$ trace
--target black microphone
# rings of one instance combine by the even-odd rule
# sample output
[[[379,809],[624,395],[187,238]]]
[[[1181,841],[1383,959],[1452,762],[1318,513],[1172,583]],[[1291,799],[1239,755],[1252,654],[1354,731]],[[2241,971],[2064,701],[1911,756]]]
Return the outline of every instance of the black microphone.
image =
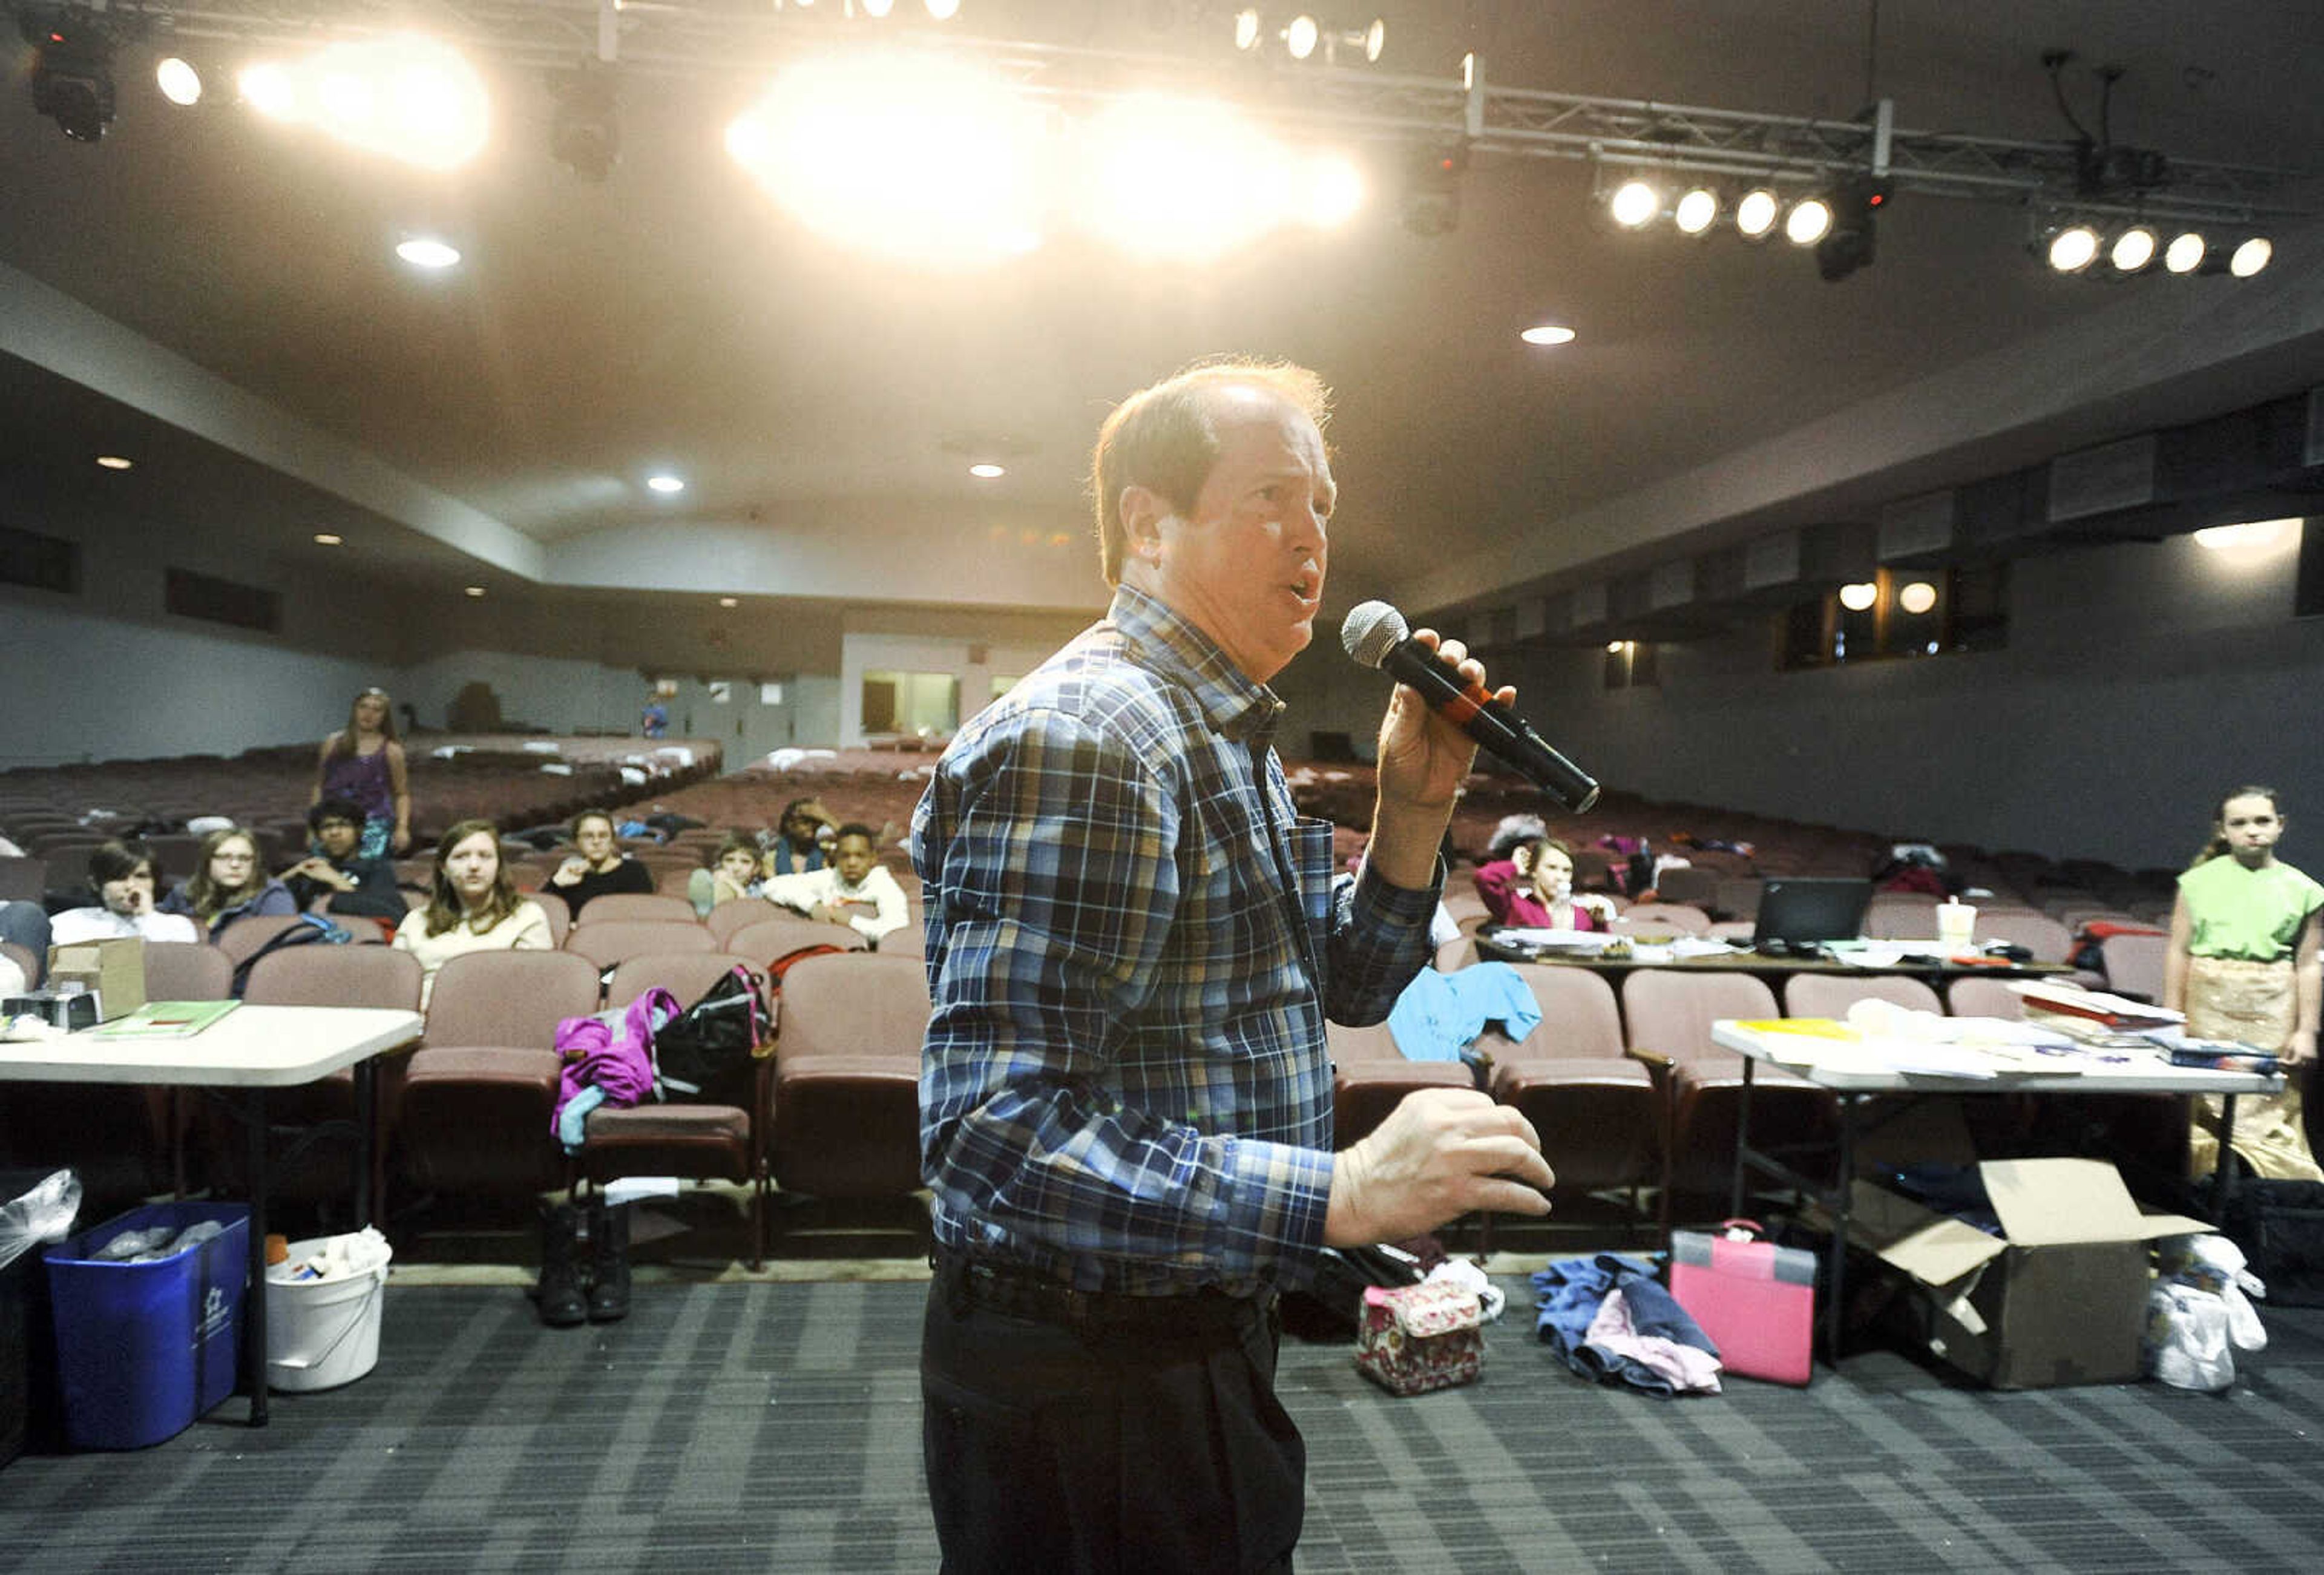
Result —
[[[1542,738],[1527,723],[1479,686],[1466,682],[1428,648],[1410,637],[1406,622],[1398,611],[1384,602],[1369,601],[1352,609],[1342,623],[1342,639],[1348,654],[1361,665],[1382,669],[1419,693],[1432,710],[1456,724],[1480,747],[1528,778],[1572,814],[1591,810],[1600,797],[1600,784]]]

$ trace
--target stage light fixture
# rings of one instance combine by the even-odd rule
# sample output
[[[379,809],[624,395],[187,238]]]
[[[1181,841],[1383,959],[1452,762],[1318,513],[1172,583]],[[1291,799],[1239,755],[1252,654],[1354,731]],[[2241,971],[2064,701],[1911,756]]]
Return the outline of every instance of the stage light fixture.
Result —
[[[1261,16],[1256,8],[1246,8],[1237,13],[1234,19],[1234,46],[1240,51],[1248,52],[1257,50],[1260,41]]]
[[[617,111],[617,68],[611,63],[586,55],[574,71],[553,76],[549,86],[554,104],[549,143],[553,158],[586,181],[604,182],[620,156],[620,133]]]
[[[884,20],[892,11],[893,0],[858,0],[865,14],[874,20]]]
[[[1937,600],[1937,592],[1932,585],[1925,581],[1914,581],[1904,586],[1898,594],[1898,603],[1904,612],[1915,615],[1925,614],[1933,609]]]
[[[1662,194],[1650,181],[1634,177],[1617,187],[1609,199],[1608,213],[1614,222],[1625,228],[1639,229],[1658,216],[1662,210]]]
[[[2200,233],[2190,230],[2176,235],[2164,251],[2164,268],[2173,274],[2189,274],[2201,266],[2208,251],[2208,243]]]
[[[1360,52],[1367,64],[1377,64],[1384,50],[1386,29],[1384,19],[1374,18],[1366,27],[1348,29],[1327,34],[1325,40],[1326,58],[1335,63],[1339,49]]]
[[[1468,165],[1469,149],[1465,139],[1416,148],[1408,156],[1399,217],[1410,233],[1425,236],[1445,235],[1457,228],[1461,211],[1461,180]]]
[[[1764,240],[1774,231],[1780,210],[1780,203],[1773,190],[1764,188],[1755,188],[1745,194],[1737,203],[1735,213],[1735,227],[1745,239],[1755,242]]]
[[[2099,238],[2096,230],[2087,224],[2076,224],[2061,230],[2051,238],[2046,253],[2049,267],[2059,272],[2078,272],[2087,268],[2099,253]]]
[[[1307,60],[1315,51],[1321,36],[1320,24],[1313,15],[1302,14],[1295,16],[1282,32],[1282,39],[1288,52],[1295,60]]]
[[[1889,189],[1886,180],[1867,172],[1848,176],[1836,188],[1830,201],[1831,216],[1829,232],[1816,242],[1815,252],[1820,275],[1826,282],[1837,282],[1873,262],[1877,252],[1876,217],[1886,203]]]
[[[939,22],[949,21],[957,14],[960,7],[960,0],[925,0],[925,6],[927,14],[932,19]]]
[[[2243,241],[2229,257],[2228,272],[2237,278],[2251,278],[2264,269],[2272,259],[2272,243],[2264,237],[2255,236]]]
[[[20,11],[19,30],[34,50],[29,81],[35,112],[55,121],[60,132],[70,140],[92,143],[100,142],[115,115],[115,89],[111,69],[115,39],[84,14],[70,14],[60,8],[43,12]]]
[[[181,57],[171,56],[161,60],[156,66],[155,78],[158,89],[167,100],[181,106],[192,106],[200,101],[205,88],[198,69]]]
[[[1820,197],[1807,197],[1795,202],[1785,217],[1784,231],[1787,239],[1795,245],[1809,246],[1821,240],[1832,226],[1832,209],[1829,201]]]
[[[2126,274],[2134,273],[2146,269],[2153,261],[2157,251],[2157,238],[2153,230],[2143,225],[2134,225],[2120,232],[2115,238],[2108,251],[2108,261],[2116,272]]]
[[[1675,203],[1673,212],[1673,224],[1682,234],[1692,235],[1707,235],[1718,219],[1720,205],[1718,194],[1708,187],[1697,186],[1684,192]]]
[[[1866,612],[1875,605],[1878,596],[1878,587],[1876,582],[1858,582],[1843,585],[1838,594],[1842,606],[1852,612]]]

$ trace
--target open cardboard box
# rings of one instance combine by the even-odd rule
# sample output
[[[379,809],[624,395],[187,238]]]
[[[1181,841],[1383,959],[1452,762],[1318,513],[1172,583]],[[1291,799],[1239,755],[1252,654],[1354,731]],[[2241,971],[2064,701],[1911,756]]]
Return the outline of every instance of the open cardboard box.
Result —
[[[1996,1238],[1859,1179],[1851,1193],[1850,1240],[1909,1277],[1926,1348],[1945,1363],[1998,1389],[2135,1381],[2141,1377],[2141,1340],[2149,1290],[2148,1242],[2158,1238],[2212,1230],[2205,1221],[2181,1216],[2142,1214],[2111,1164],[2080,1157],[1984,1161],[1978,1167],[2006,1239]]]
[[[139,936],[106,938],[51,946],[48,957],[47,983],[51,991],[72,985],[94,993],[98,997],[100,1020],[109,1021],[129,1015],[146,1004],[144,940]]]

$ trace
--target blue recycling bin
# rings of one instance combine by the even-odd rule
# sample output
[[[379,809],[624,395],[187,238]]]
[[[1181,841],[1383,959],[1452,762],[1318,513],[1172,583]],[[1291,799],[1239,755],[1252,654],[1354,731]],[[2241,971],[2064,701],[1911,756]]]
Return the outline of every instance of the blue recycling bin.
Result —
[[[46,1249],[65,1441],[75,1449],[134,1449],[166,1441],[236,1390],[248,1268],[249,1209],[240,1204],[171,1202],[142,1206]],[[179,1231],[208,1220],[225,1227],[219,1234],[163,1259],[144,1263],[97,1262],[88,1256],[124,1230],[164,1226]]]

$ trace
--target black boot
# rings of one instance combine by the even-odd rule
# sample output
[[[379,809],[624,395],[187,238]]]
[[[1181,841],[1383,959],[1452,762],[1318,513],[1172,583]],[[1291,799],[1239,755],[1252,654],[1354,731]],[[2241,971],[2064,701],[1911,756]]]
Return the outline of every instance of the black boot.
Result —
[[[586,1300],[586,1315],[590,1322],[611,1322],[625,1318],[630,1307],[631,1273],[628,1254],[627,1205],[607,1207],[601,1194],[592,1198],[589,1219],[591,1283]]]
[[[541,1321],[551,1327],[570,1327],[582,1323],[588,1313],[580,1281],[579,1215],[569,1203],[543,1209],[542,1269],[535,1294]]]

